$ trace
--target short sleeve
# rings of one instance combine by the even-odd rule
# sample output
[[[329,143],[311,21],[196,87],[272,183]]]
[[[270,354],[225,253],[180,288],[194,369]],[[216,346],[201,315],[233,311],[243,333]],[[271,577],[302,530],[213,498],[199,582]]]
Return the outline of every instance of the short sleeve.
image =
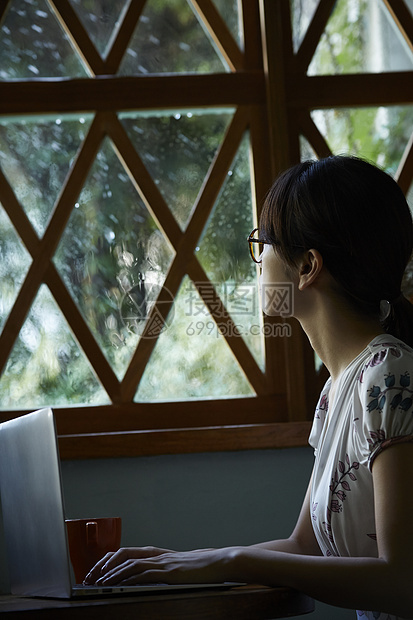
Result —
[[[323,390],[322,390],[316,407],[311,430],[309,438],[309,442],[310,446],[314,448],[316,454],[319,441],[324,424],[328,411],[328,402],[329,392],[331,385],[331,379],[329,378],[324,386]]]
[[[380,452],[395,443],[406,442],[413,442],[413,353],[411,349],[402,343],[387,345],[380,345],[366,362],[358,379],[358,389],[361,408],[360,415],[356,415],[354,421],[357,432],[361,434],[361,439],[364,444],[370,470],[374,460]]]

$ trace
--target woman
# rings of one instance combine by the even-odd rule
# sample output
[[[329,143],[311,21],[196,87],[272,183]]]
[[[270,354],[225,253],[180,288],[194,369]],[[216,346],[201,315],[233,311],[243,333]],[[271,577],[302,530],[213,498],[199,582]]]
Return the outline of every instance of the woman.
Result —
[[[413,618],[413,537],[410,532],[413,509],[413,382],[413,307],[401,293],[402,276],[413,249],[413,230],[410,212],[400,188],[387,174],[363,160],[349,157],[333,157],[315,162],[303,162],[279,176],[267,197],[260,221],[259,238],[249,237],[253,258],[262,265],[261,285],[264,312],[273,314],[271,287],[283,282],[293,283],[294,313],[330,374],[316,408],[310,441],[316,452],[314,469],[298,521],[290,538],[244,547],[178,552],[154,548],[127,548],[105,557],[90,573],[86,583],[125,584],[156,582],[176,583],[234,581],[291,586],[329,604],[360,610],[358,616],[364,619]]]

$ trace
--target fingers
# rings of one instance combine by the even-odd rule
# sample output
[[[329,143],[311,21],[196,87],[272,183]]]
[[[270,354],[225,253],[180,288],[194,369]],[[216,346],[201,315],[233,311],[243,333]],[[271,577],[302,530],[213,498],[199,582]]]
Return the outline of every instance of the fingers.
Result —
[[[98,579],[96,585],[131,585],[147,583],[158,583],[162,581],[162,577],[165,573],[155,561],[145,560],[126,560],[123,564],[118,565],[107,572]]]
[[[101,569],[101,573],[99,577],[107,573],[114,568],[122,564],[126,561],[131,558],[131,550],[128,548],[122,548],[108,558],[106,562],[102,564]]]
[[[97,579],[101,576],[102,572],[102,567],[104,566],[114,553],[107,553],[90,571],[86,576],[83,583],[87,585],[90,585],[96,582]]]
[[[129,560],[137,560],[155,557],[157,557],[165,553],[173,553],[168,550],[155,548],[156,547],[148,547],[138,548],[133,547],[129,548],[122,548],[113,553],[109,553],[97,563],[93,569],[89,572],[84,581],[87,586],[96,583],[102,583],[101,578],[107,575]]]
[[[129,559],[131,550],[127,548],[121,548],[116,552],[112,552],[105,555],[92,569],[84,579],[84,585],[91,585],[98,582],[102,575]]]

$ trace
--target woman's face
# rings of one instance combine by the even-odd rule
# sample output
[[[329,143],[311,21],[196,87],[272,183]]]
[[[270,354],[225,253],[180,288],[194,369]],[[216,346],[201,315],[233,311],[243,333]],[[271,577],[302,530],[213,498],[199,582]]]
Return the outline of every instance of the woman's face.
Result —
[[[261,265],[260,288],[263,312],[269,316],[292,316],[294,308],[293,305],[293,295],[295,287],[294,276],[292,270],[287,267],[277,252],[276,246],[265,244],[261,258],[262,260]]]

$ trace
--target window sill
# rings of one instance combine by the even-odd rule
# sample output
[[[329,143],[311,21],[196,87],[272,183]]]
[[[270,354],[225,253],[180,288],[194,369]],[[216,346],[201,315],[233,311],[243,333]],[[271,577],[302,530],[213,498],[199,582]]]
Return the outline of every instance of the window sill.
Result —
[[[100,433],[93,433],[78,435],[59,435],[59,446],[61,458],[69,460],[80,459],[134,457],[167,454],[179,454],[205,452],[232,451],[297,447],[307,445],[311,422],[285,422],[266,424],[253,424],[213,427],[190,428]]]

